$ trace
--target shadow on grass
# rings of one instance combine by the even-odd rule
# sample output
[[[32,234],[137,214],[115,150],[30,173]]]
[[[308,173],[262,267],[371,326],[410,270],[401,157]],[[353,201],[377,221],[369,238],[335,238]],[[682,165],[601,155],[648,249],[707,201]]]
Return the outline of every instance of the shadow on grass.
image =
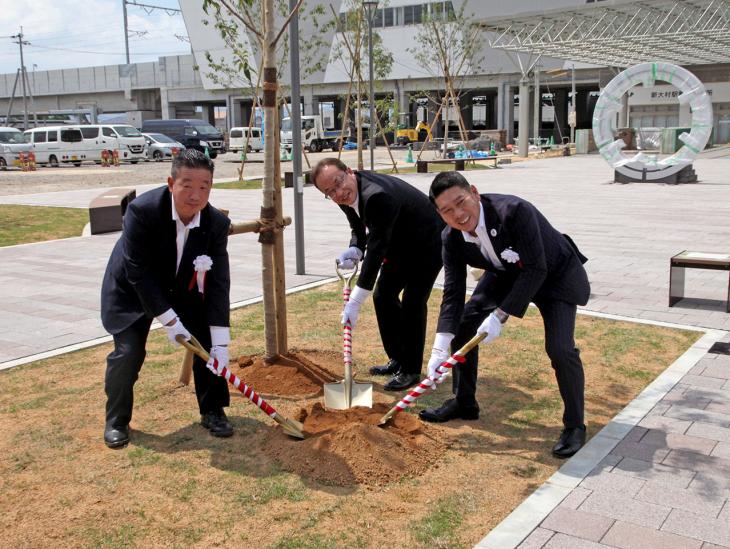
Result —
[[[287,472],[281,466],[277,459],[264,451],[266,443],[272,437],[282,437],[293,444],[305,443],[297,438],[287,436],[274,425],[248,417],[228,415],[234,429],[234,436],[227,438],[212,437],[199,423],[194,423],[165,435],[160,435],[135,429],[131,431],[131,447],[137,446],[157,453],[170,455],[192,453],[203,450],[210,452],[210,466],[225,472],[230,472],[246,477],[269,478],[275,472]],[[294,473],[289,473],[299,478],[305,487],[335,495],[346,495],[359,489],[353,473],[351,486],[337,486],[315,481],[305,476]],[[339,468],[348,469],[346,461],[335,454],[326,452],[327,462]]]

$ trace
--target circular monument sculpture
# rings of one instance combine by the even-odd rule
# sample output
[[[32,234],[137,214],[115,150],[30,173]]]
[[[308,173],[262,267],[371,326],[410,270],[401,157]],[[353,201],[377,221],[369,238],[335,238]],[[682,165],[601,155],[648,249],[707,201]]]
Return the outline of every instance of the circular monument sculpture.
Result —
[[[669,63],[656,62],[636,65],[621,72],[603,89],[596,104],[593,117],[593,131],[595,143],[604,159],[618,172],[631,179],[639,181],[650,181],[662,179],[678,172],[690,164],[704,148],[711,134],[713,121],[711,101],[702,83],[695,75],[683,68]],[[677,97],[681,106],[689,104],[692,118],[690,132],[681,134],[679,138],[684,144],[674,155],[664,158],[639,152],[633,156],[623,155],[622,150],[626,145],[623,139],[614,139],[614,126],[616,115],[621,108],[623,95],[636,85],[641,84],[645,87],[653,87],[656,81],[667,82],[682,91]]]

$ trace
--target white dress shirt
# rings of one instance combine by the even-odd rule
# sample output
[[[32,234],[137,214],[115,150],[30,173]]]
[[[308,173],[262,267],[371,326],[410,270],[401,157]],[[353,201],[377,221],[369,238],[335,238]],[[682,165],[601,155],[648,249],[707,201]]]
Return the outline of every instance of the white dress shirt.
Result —
[[[469,232],[461,231],[466,242],[477,244],[485,258],[491,262],[496,270],[506,270],[497,256],[490,239],[487,233],[483,206],[480,202],[480,215],[478,224],[475,230],[476,236],[472,236]]]
[[[174,204],[174,196],[172,199],[171,215],[176,224],[176,275],[179,268],[188,234],[191,229],[200,227],[200,220],[201,216],[200,211],[196,213],[191,222],[185,225],[180,218]],[[212,345],[227,345],[230,340],[230,331],[228,327],[210,326],[211,337]],[[171,308],[155,318],[164,326],[177,317],[176,312]]]

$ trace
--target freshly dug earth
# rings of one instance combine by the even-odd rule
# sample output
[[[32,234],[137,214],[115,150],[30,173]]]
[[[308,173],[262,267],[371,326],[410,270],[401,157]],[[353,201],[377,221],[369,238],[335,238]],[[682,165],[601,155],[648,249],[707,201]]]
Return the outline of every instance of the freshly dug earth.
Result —
[[[512,319],[498,340],[480,349],[477,397],[481,410],[479,420],[421,425],[416,413],[425,407],[439,405],[452,393],[449,381],[422,397],[385,429],[373,425],[370,417],[352,419],[359,411],[323,413],[320,394],[306,398],[278,397],[266,398],[283,416],[304,421],[307,439],[297,441],[283,435],[277,425],[235,389],[227,413],[236,431],[230,439],[213,438],[201,425],[193,387],[176,384],[183,354],[158,330],[149,336],[145,363],[136,386],[130,446],[113,452],[102,441],[104,410],[104,365],[111,343],[0,372],[0,547],[259,547],[271,549],[381,547],[396,543],[421,548],[473,546],[563,464],[549,453],[561,429],[562,404],[544,347],[542,321],[533,307],[522,320]],[[589,437],[594,435],[698,337],[698,333],[578,315],[575,338],[586,368],[586,417]],[[329,355],[295,351],[323,367],[336,381],[342,378],[341,286],[334,284],[287,296],[288,348],[329,350]],[[373,382],[375,418],[402,396],[382,390],[387,377],[369,377],[367,368],[385,361],[371,301],[363,305],[353,347],[354,369],[358,380]],[[263,306],[259,304],[231,312],[232,350],[241,355],[255,355],[263,350]],[[441,292],[434,291],[429,304],[429,335],[434,332]],[[258,392],[260,381],[249,380]]]
[[[301,398],[319,395],[322,391],[322,384],[339,380],[328,368],[333,369],[337,359],[336,353],[311,351],[291,352],[287,357],[278,357],[272,362],[265,362],[263,355],[249,355],[239,357],[233,361],[231,371],[260,394],[264,396],[272,396]]]
[[[283,469],[324,484],[342,486],[356,485],[384,485],[402,478],[421,474],[440,458],[446,446],[428,430],[428,426],[411,414],[398,413],[386,426],[379,426],[379,419],[391,408],[385,403],[374,404],[373,408],[357,407],[346,410],[327,410],[317,401],[313,406],[301,409],[298,419],[303,422],[306,440],[297,441],[283,434],[280,430],[275,431],[266,439],[262,449],[279,463]]]

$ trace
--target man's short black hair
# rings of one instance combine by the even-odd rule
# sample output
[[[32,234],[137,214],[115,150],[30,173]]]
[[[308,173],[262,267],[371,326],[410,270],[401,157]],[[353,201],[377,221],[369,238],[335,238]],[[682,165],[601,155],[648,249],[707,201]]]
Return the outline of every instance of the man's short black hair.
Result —
[[[202,168],[207,169],[210,173],[212,178],[214,171],[214,162],[203,153],[195,149],[188,148],[182,151],[173,158],[171,169],[171,176],[173,180],[177,179],[178,172],[182,167],[193,168]]]
[[[435,205],[436,198],[445,191],[453,187],[458,187],[470,191],[471,186],[463,175],[456,171],[448,171],[437,174],[430,187],[429,196],[431,203]]]

